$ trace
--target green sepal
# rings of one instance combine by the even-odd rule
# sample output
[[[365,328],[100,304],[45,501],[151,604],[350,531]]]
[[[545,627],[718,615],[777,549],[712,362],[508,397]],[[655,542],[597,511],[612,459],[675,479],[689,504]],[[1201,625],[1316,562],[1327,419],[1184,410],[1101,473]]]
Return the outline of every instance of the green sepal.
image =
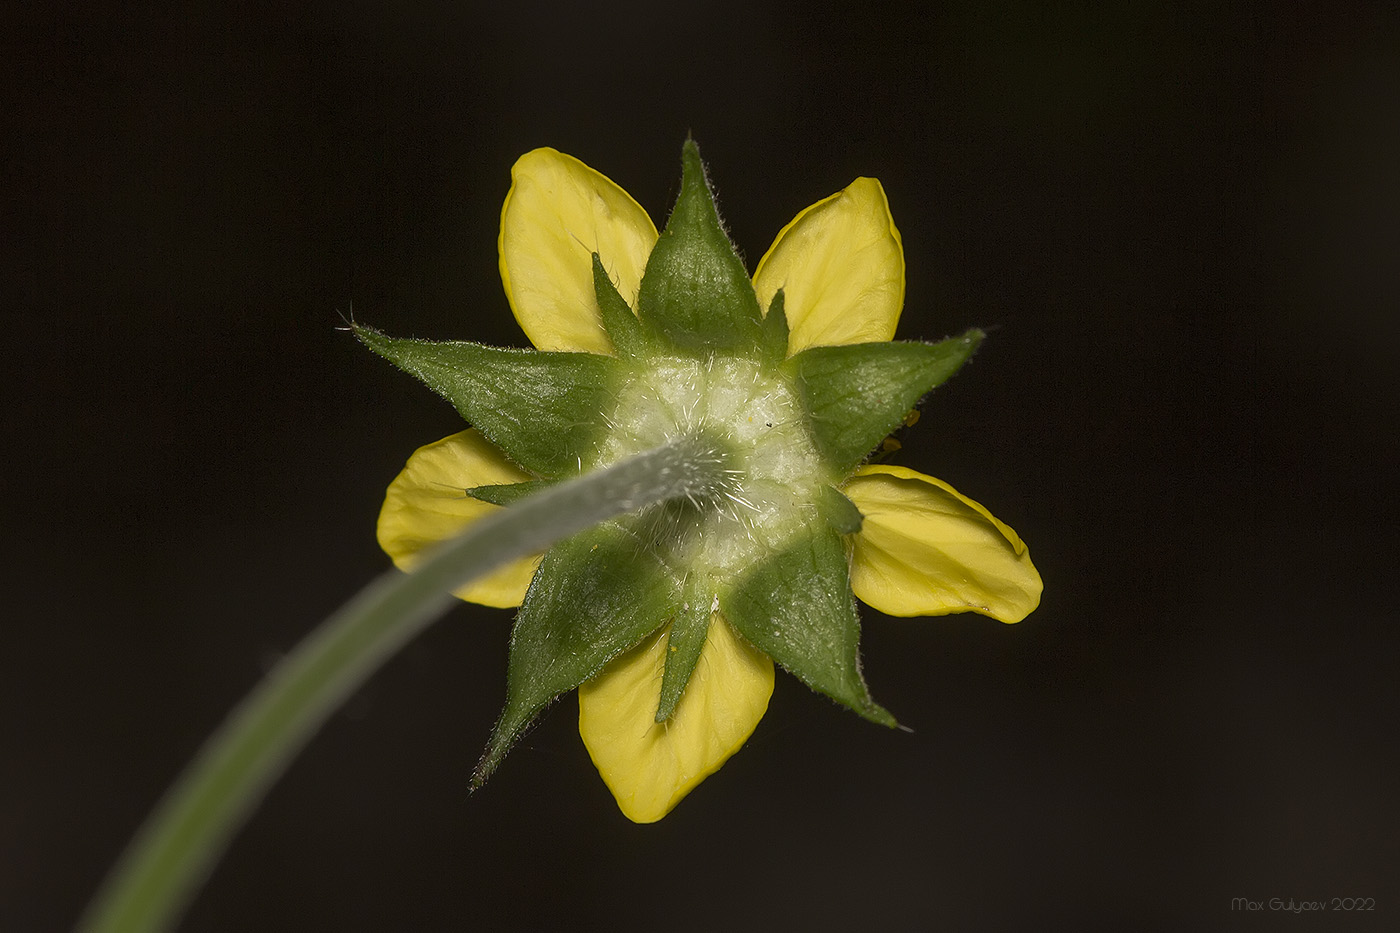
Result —
[[[767,313],[762,322],[763,355],[772,363],[780,363],[786,359],[789,341],[789,326],[786,316],[784,290],[779,288],[772,299]]]
[[[818,508],[824,519],[838,534],[847,535],[859,532],[863,522],[863,515],[852,501],[834,487],[824,486],[821,490]]]
[[[507,506],[550,485],[547,481],[532,480],[518,483],[489,485],[466,488],[464,491],[467,496],[499,506]]]
[[[704,647],[713,611],[715,594],[713,585],[705,574],[693,574],[687,578],[683,587],[681,604],[669,631],[659,703],[655,721],[664,722],[672,716],[681,699]]]
[[[790,545],[748,572],[729,594],[721,594],[721,611],[746,639],[804,682],[867,719],[886,726],[898,725],[892,715],[873,701],[861,674],[858,650],[860,625],[851,589],[845,547],[840,535],[832,528],[819,525],[795,539]]]
[[[837,472],[849,471],[902,422],[921,397],[953,375],[973,353],[985,335],[976,328],[934,344],[910,342],[885,342],[809,347],[782,364],[807,408],[814,442],[823,458]]]
[[[512,629],[507,675],[507,701],[487,749],[472,778],[473,789],[483,784],[521,733],[551,701],[597,674],[608,662],[659,629],[675,613],[679,600],[679,583],[637,536],[616,522],[603,523],[564,541],[547,551],[525,597]]]
[[[368,327],[353,325],[355,334],[367,347],[418,378],[453,404],[459,413],[522,468],[550,478],[576,474],[581,461],[591,459],[596,443],[607,429],[602,412],[612,404],[615,384],[624,365],[614,358],[586,353],[554,352],[492,347],[466,342],[436,342],[413,339],[394,339]]]
[[[681,189],[671,215],[650,256],[640,286],[637,311],[647,335],[660,348],[692,354],[722,351],[753,354],[760,346],[762,316],[750,278],[721,224],[696,144],[688,139],[683,149]]]
[[[640,322],[625,299],[618,291],[603,265],[599,254],[595,252],[592,256],[594,290],[603,325],[619,355],[625,357],[636,357],[645,353],[645,340]]]

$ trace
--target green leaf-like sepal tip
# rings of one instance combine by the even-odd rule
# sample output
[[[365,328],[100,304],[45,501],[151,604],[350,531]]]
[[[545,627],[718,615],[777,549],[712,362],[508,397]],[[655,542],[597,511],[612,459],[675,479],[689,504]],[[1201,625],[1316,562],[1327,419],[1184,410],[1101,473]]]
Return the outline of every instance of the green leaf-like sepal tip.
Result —
[[[683,149],[681,189],[672,213],[651,254],[640,285],[638,314],[645,330],[658,347],[686,354],[701,354],[716,351],[752,355],[759,346],[762,316],[749,275],[722,227],[696,144],[689,139]]]
[[[507,701],[486,752],[473,777],[473,788],[482,785],[521,733],[552,700],[598,673],[607,662],[662,627],[680,602],[677,583],[644,542],[617,522],[608,522],[561,542],[546,553],[516,618],[511,637],[507,681]]]
[[[785,290],[779,287],[774,296],[762,324],[762,348],[764,357],[772,364],[781,363],[787,356],[790,333],[785,310]]]
[[[511,484],[497,484],[465,488],[464,493],[469,497],[500,506],[508,506],[549,486],[547,481],[533,480]]]
[[[827,486],[821,489],[820,511],[828,523],[838,534],[845,535],[858,533],[862,527],[863,517],[856,505],[841,492],[833,487]]]
[[[837,530],[824,523],[795,539],[787,548],[757,565],[743,577],[730,593],[721,596],[721,610],[746,639],[804,682],[867,719],[889,727],[897,724],[893,716],[871,698],[860,671],[858,648],[860,624],[850,587],[845,546]]]
[[[366,346],[420,380],[452,403],[459,413],[520,466],[543,477],[557,478],[578,473],[580,461],[592,460],[597,443],[607,429],[604,414],[622,374],[622,364],[614,358],[591,354],[510,349],[456,341],[442,342],[391,338],[371,328],[354,324],[354,333]]]
[[[923,396],[953,375],[971,356],[985,335],[976,329],[935,344],[908,342],[886,342],[810,347],[782,364],[806,406],[813,438],[824,460],[837,472],[849,472],[898,425]]]
[[[621,296],[603,264],[600,255],[595,252],[592,256],[594,290],[603,325],[619,356],[626,357],[635,357],[643,355],[645,350],[645,340],[640,322],[625,299]]]
[[[688,577],[682,589],[682,601],[670,628],[658,709],[655,718],[656,722],[664,722],[672,716],[684,693],[704,647],[708,632],[716,596],[714,587],[706,574],[695,573]]]

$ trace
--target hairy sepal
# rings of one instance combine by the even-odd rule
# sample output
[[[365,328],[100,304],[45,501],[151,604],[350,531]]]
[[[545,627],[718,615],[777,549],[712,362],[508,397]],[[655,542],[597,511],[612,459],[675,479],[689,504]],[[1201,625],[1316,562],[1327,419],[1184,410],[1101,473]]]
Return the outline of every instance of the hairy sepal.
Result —
[[[888,726],[897,725],[894,716],[873,701],[861,673],[858,648],[860,625],[850,585],[845,547],[839,533],[825,521],[792,541],[786,548],[752,568],[729,593],[721,595],[721,611],[747,640],[805,683],[871,721]]]
[[[832,529],[843,536],[860,532],[864,517],[856,505],[839,490],[830,486],[824,486],[820,492],[821,500],[819,504],[819,511]]]
[[[757,353],[762,344],[762,316],[751,280],[721,224],[696,144],[688,139],[683,150],[681,189],[672,213],[649,258],[641,283],[638,299],[638,314],[649,339],[660,349],[692,355],[716,352]]]
[[[672,716],[683,695],[705,645],[714,609],[715,592],[707,574],[693,572],[685,581],[682,592],[682,599],[669,632],[656,721],[664,722]]]
[[[580,462],[590,462],[606,429],[602,413],[610,404],[624,365],[614,358],[586,353],[553,352],[493,347],[467,342],[391,338],[373,329],[356,325],[353,331],[364,344],[447,399],[459,413],[517,464],[541,476],[555,478],[578,473]]]
[[[482,785],[521,733],[551,701],[597,674],[608,662],[659,629],[674,614],[679,603],[679,583],[641,539],[617,522],[607,522],[563,541],[545,554],[512,629],[507,678],[507,702],[484,756],[473,777],[473,788]]]
[[[625,298],[619,293],[605,267],[599,254],[595,252],[592,256],[593,276],[595,297],[604,327],[618,355],[624,357],[637,357],[645,352],[645,340],[640,322]]]
[[[855,467],[881,440],[902,423],[908,411],[928,392],[951,377],[974,352],[985,334],[976,329],[934,344],[911,342],[881,342],[807,348],[782,364],[807,409],[813,439],[824,460],[835,470],[843,473]]]
[[[785,311],[785,289],[779,288],[772,299],[767,313],[762,322],[762,352],[769,364],[777,365],[787,358],[790,338],[790,331]]]
[[[464,492],[467,496],[499,506],[508,506],[549,486],[548,481],[532,480],[513,484],[497,484],[465,488]]]

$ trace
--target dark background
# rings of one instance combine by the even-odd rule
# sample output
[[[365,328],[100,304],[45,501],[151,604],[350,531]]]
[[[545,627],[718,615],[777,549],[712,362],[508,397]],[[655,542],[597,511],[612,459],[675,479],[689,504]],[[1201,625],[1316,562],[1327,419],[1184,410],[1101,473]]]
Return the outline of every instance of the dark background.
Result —
[[[1015,628],[974,616],[899,621],[865,611],[865,669],[877,697],[916,732],[884,732],[783,677],[752,742],[659,825],[635,827],[618,814],[577,738],[574,699],[561,700],[479,795],[466,782],[502,700],[509,612],[462,607],[395,659],[316,738],[242,833],[185,920],[187,931],[470,929],[1030,929],[1379,928],[1396,924],[1400,883],[1397,807],[1397,299],[1400,295],[1400,38],[1391,20],[1334,6],[1129,4],[1109,10],[900,5],[343,3],[5,13],[3,108],[3,614],[0,678],[0,923],[6,930],[63,930],[176,771],[271,662],[387,564],[372,535],[382,490],[414,448],[459,428],[452,409],[337,330],[346,314],[396,334],[523,345],[499,286],[498,213],[515,157],[544,144],[578,156],[625,187],[661,222],[677,187],[680,142],[693,131],[709,163],[733,237],[753,264],[792,214],[865,173],[882,179],[905,242],[909,284],[900,337],[937,338],[976,324],[994,329],[977,360],[930,400],[900,459],[985,502],[1025,537],[1047,584],[1041,609]],[[1319,917],[1231,912],[1231,900],[1375,898],[1373,913]]]

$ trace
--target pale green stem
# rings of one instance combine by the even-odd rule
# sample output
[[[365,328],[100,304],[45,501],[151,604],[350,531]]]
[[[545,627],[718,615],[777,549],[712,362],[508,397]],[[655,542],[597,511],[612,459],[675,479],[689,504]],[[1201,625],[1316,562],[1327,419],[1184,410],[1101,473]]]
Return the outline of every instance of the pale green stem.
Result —
[[[411,574],[389,573],[369,585],[286,656],[213,734],[134,838],[79,924],[79,933],[147,933],[165,929],[178,917],[231,838],[291,760],[331,713],[390,657],[452,605],[451,591],[509,562],[546,550],[550,545],[603,520],[673,498],[699,498],[713,493],[725,479],[722,455],[702,441],[687,438],[532,495],[470,526],[464,534],[440,547]]]

